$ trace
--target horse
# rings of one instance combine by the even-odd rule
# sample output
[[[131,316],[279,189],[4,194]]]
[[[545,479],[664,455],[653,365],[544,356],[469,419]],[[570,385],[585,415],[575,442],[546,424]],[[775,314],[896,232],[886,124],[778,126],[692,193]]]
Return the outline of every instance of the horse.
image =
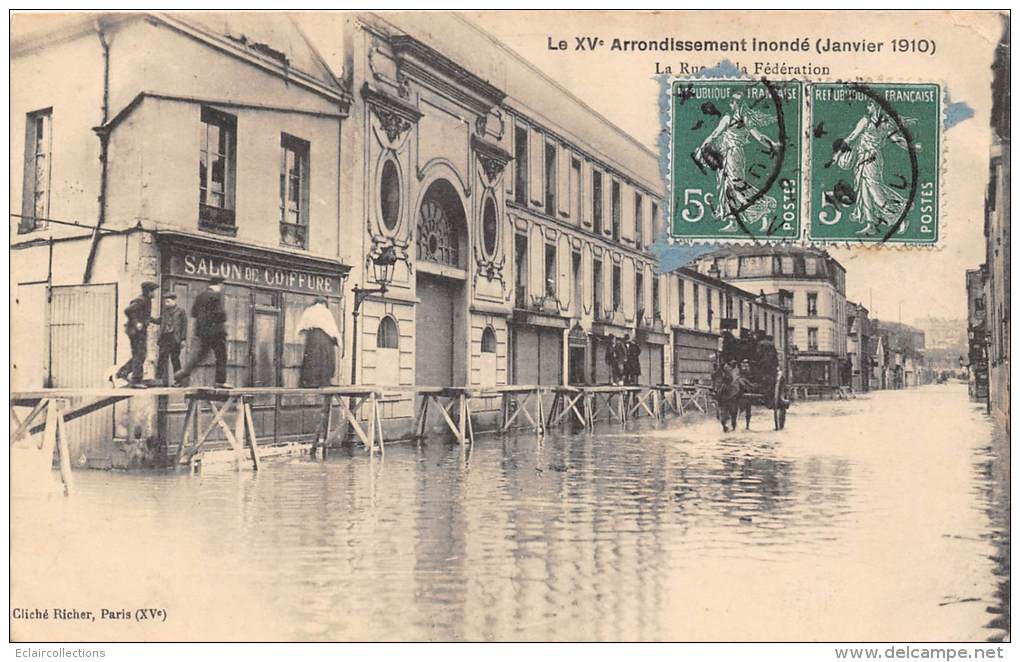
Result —
[[[747,380],[742,377],[739,368],[723,365],[718,369],[713,377],[713,388],[717,406],[717,413],[724,432],[736,430],[738,413],[744,412],[746,429],[749,429],[751,417],[751,404],[745,396],[748,386]]]

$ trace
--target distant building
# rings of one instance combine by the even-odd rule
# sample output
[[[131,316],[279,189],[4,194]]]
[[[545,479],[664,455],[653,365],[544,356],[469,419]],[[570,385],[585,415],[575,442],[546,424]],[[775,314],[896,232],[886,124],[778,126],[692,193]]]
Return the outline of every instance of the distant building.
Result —
[[[868,310],[862,304],[847,302],[847,358],[850,368],[850,386],[856,391],[870,391],[870,383],[873,357],[869,352],[871,333],[871,327]]]
[[[990,153],[990,173],[985,205],[985,218],[984,231],[986,240],[985,299],[989,395],[990,410],[1008,427],[1010,387],[1009,364],[1010,300],[1010,157],[1010,42],[1009,17],[1005,14],[1003,34],[997,47],[993,68],[993,102],[991,116],[992,138]]]
[[[968,310],[967,327],[967,360],[969,392],[972,397],[985,400],[988,396],[988,362],[986,334],[987,336],[985,301],[985,266],[966,271],[966,285]]]
[[[777,293],[767,294],[759,290],[757,294],[687,267],[682,267],[668,274],[669,299],[676,303],[664,315],[672,332],[673,366],[673,383],[708,382],[715,367],[724,329],[730,329],[735,336],[750,336],[762,331],[771,339],[778,353],[779,364],[786,372],[789,353],[788,337],[789,311],[786,299]]]
[[[791,383],[841,385],[850,383],[847,365],[847,327],[845,285],[845,268],[824,250],[787,246],[732,246],[709,253],[694,261],[693,266],[700,273],[716,277],[753,292],[758,291],[773,293],[785,290],[791,294],[788,335],[791,357]]]
[[[925,355],[925,333],[919,329],[902,323],[873,320],[871,326],[872,334],[881,338],[881,346],[884,352],[883,362],[885,371],[882,388],[903,388],[928,383],[933,379],[933,374],[927,363]]]
[[[926,350],[946,350],[964,353],[966,349],[966,337],[967,323],[964,319],[927,317],[915,320],[914,325],[925,333]]]

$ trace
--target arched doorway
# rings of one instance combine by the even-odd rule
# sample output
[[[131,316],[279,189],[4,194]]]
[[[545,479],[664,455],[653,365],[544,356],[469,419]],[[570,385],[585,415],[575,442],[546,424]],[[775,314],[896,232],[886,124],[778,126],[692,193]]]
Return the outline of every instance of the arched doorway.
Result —
[[[438,179],[429,186],[422,200],[416,219],[416,289],[417,293],[415,383],[419,385],[436,386],[460,385],[464,382],[465,348],[468,340],[464,336],[465,313],[463,303],[468,246],[466,215],[458,193],[447,180]]]

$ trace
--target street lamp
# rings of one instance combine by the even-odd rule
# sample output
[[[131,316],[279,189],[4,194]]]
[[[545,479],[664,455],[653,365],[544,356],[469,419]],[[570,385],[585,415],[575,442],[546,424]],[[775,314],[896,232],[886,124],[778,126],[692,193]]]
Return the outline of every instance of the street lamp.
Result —
[[[357,380],[358,334],[358,324],[360,308],[365,299],[376,294],[385,295],[388,290],[388,284],[392,281],[394,266],[400,259],[397,255],[395,248],[391,245],[382,249],[378,255],[372,257],[372,266],[374,279],[380,286],[376,288],[361,288],[355,285],[353,289],[354,296],[352,334],[352,362],[351,385],[356,384]]]

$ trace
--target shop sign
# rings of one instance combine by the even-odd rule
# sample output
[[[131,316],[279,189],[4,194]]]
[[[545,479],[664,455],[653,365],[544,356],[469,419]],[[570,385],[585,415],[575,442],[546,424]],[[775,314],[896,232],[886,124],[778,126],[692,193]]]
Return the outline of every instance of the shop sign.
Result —
[[[187,251],[171,255],[169,270],[171,274],[206,279],[221,275],[227,283],[240,285],[306,292],[327,295],[340,296],[342,292],[340,277],[301,270],[262,265],[254,262],[229,258],[192,251]]]

